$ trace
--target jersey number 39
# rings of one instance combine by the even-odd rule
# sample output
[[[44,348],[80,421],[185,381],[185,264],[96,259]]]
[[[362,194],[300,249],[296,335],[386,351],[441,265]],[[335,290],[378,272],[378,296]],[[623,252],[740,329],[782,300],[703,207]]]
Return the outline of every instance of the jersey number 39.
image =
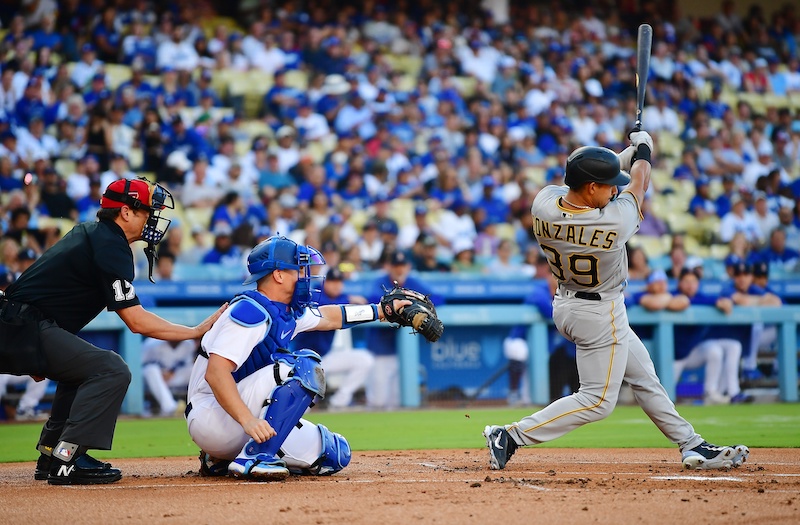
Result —
[[[568,265],[567,271],[571,274],[570,278],[566,275],[562,256],[558,251],[551,247],[543,244],[539,245],[546,254],[549,264],[555,277],[562,283],[571,282],[585,287],[592,288],[600,284],[598,273],[598,259],[594,255],[573,253],[567,257]]]

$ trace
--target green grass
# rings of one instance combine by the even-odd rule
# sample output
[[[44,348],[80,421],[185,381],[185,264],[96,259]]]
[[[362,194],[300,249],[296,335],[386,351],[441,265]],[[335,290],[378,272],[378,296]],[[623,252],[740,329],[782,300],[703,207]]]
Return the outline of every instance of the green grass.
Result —
[[[391,450],[453,448],[479,448],[484,446],[481,432],[486,424],[504,424],[519,420],[529,413],[524,409],[466,409],[386,412],[310,413],[308,419],[323,424],[347,437],[354,450]],[[752,448],[767,447],[800,447],[800,404],[757,404],[715,407],[679,406],[679,410],[708,441],[728,444],[744,443]],[[553,442],[539,446],[563,448],[655,448],[672,446],[638,407],[621,406],[607,419],[580,428]],[[118,423],[113,450],[94,453],[98,458],[115,458],[181,456],[194,456],[198,450],[189,437],[184,420],[176,419],[121,419]],[[0,428],[0,462],[31,461],[37,457],[34,447],[41,429],[40,424],[2,424]]]

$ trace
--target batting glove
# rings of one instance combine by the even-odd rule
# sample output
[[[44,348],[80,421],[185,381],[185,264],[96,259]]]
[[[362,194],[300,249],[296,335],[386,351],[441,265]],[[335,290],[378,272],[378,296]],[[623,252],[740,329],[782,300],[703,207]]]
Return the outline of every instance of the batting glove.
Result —
[[[631,144],[637,149],[640,144],[645,144],[649,147],[650,151],[654,153],[654,149],[653,140],[651,136],[645,131],[634,131],[629,134],[629,139],[631,140]]]
[[[620,163],[620,169],[623,171],[630,172],[634,156],[637,150],[635,146],[631,145],[617,155]]]

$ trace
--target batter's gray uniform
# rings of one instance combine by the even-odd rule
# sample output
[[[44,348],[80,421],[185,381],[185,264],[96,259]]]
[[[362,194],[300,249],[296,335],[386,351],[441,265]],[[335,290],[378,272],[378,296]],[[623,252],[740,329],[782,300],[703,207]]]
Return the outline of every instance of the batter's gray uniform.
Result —
[[[577,364],[580,381],[579,391],[552,403],[540,411],[506,427],[508,432],[518,444],[531,445],[553,440],[584,424],[602,419],[611,413],[617,402],[619,392],[623,379],[632,387],[636,401],[669,440],[680,446],[681,451],[692,449],[704,442],[689,423],[678,414],[657,376],[648,351],[629,325],[622,292],[627,280],[627,259],[625,244],[638,230],[641,217],[637,198],[626,190],[602,209],[571,210],[563,206],[561,200],[570,189],[566,186],[547,186],[537,195],[532,206],[534,232],[559,284],[554,300],[553,318],[557,329],[577,346]]]

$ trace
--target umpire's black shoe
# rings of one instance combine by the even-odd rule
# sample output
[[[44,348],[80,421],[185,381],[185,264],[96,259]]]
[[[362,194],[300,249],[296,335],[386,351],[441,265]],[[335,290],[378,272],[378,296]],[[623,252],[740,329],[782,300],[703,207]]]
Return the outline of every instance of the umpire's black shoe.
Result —
[[[47,480],[49,476],[53,456],[41,453],[37,461],[34,476],[35,480]],[[108,468],[112,467],[110,463],[103,463]],[[93,460],[95,459],[88,456]]]
[[[56,457],[52,457],[49,475],[47,479],[49,484],[56,485],[82,485],[114,483],[122,478],[121,470],[111,467],[109,463],[99,461],[86,454],[82,454],[70,462],[66,462]]]
[[[35,480],[47,480],[49,475],[52,460],[52,456],[41,453],[37,460],[36,467],[34,475]]]

